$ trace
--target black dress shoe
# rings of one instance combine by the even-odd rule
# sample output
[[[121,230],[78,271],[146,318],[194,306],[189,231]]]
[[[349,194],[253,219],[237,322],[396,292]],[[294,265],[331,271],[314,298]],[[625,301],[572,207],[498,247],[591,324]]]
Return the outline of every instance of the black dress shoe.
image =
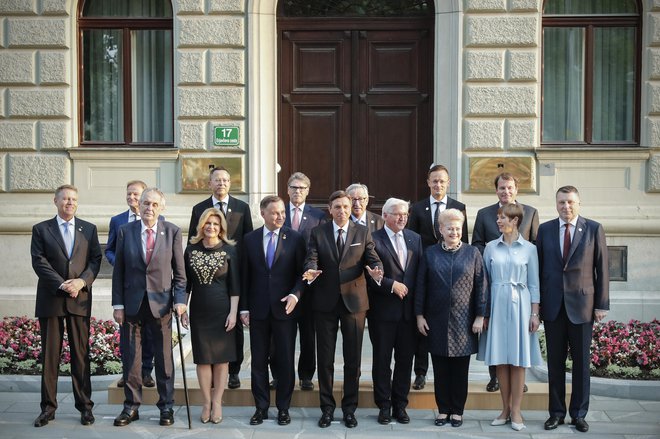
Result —
[[[353,413],[345,413],[343,417],[344,423],[347,428],[353,428],[357,426],[358,425],[358,421]]]
[[[277,419],[278,425],[289,425],[291,421],[290,414],[289,416],[289,412],[287,409],[283,409],[278,411],[278,415]]]
[[[124,410],[115,418],[114,423],[115,426],[125,426],[129,424],[134,421],[139,420],[139,414],[137,410]]]
[[[238,374],[229,374],[228,383],[228,388],[231,389],[235,389],[240,388],[241,385],[240,380]]]
[[[125,383],[124,379],[123,377],[119,379],[117,383],[117,387],[122,388],[124,387]]]
[[[486,387],[486,390],[489,392],[495,392],[499,390],[500,388],[499,383],[497,380],[497,378],[492,378],[489,382]]]
[[[270,390],[275,390],[277,387],[277,378],[276,380],[275,378],[270,381],[269,386]]]
[[[173,424],[174,424],[174,422],[173,409],[164,409],[166,410],[161,410],[160,415],[160,419],[159,424],[162,426],[169,426]]]
[[[44,411],[35,419],[34,424],[35,427],[42,427],[48,424],[49,422],[50,421],[55,419],[55,417],[54,412],[46,412]]]
[[[575,418],[571,420],[571,425],[575,426],[577,431],[582,432],[586,432],[589,430],[589,426],[585,419],[583,418]]]
[[[91,410],[83,410],[81,413],[81,424],[87,426],[87,425],[91,425],[95,422],[95,418]]]
[[[450,419],[450,423],[452,427],[459,427],[463,424],[463,420],[461,416],[461,419],[452,418]]]
[[[300,389],[304,391],[309,391],[314,389],[314,384],[311,379],[301,379],[300,382]]]
[[[258,425],[262,424],[264,419],[268,419],[268,414],[267,410],[257,409],[249,421],[250,425]]]
[[[321,428],[326,428],[330,426],[333,420],[334,420],[333,415],[331,412],[323,412],[318,422],[318,426]]]
[[[142,384],[145,387],[151,388],[155,387],[156,384],[154,380],[150,375],[147,375],[143,377]]]
[[[377,420],[379,424],[385,425],[389,424],[391,422],[390,409],[388,408],[380,408],[380,409]]]
[[[420,374],[416,376],[415,380],[412,386],[414,390],[420,390],[424,388],[426,383],[426,379],[425,376]]]
[[[400,409],[395,409],[393,413],[393,417],[397,420],[398,423],[403,424],[407,424],[411,421],[405,409],[403,408],[398,408]]]
[[[435,425],[438,426],[443,426],[447,424],[450,420],[450,416],[448,414],[446,417],[442,418],[436,418],[434,422]]]
[[[559,425],[563,425],[564,423],[564,418],[562,418],[555,416],[551,416],[545,421],[544,425],[544,429],[547,430],[551,430],[556,429]]]

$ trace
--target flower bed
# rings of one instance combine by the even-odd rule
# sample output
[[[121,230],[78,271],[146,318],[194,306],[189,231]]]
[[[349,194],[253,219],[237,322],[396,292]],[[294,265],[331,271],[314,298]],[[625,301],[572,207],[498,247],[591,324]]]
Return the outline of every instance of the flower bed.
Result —
[[[649,380],[660,380],[660,321],[655,319],[650,322],[644,323],[637,320],[631,320],[627,323],[612,320],[607,322],[594,324],[591,348],[591,363],[590,367],[592,376],[608,378],[619,378]],[[541,347],[545,358],[545,338],[542,333],[541,340]],[[567,361],[567,370],[571,370],[572,362],[569,355]]]
[[[0,324],[0,373],[7,374],[41,374],[41,341],[39,320],[25,317],[5,317]],[[90,361],[91,373],[95,375],[114,374],[121,373],[122,368],[119,350],[119,327],[114,321],[91,318],[90,329]],[[60,373],[64,375],[70,374],[70,351],[67,335],[65,331],[60,364]]]

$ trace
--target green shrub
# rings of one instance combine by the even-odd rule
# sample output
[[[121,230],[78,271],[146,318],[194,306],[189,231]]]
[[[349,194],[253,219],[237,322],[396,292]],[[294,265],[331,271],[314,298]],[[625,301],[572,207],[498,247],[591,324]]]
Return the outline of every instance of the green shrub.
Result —
[[[103,368],[107,374],[117,374],[122,373],[122,365],[121,361],[108,361],[104,363]]]

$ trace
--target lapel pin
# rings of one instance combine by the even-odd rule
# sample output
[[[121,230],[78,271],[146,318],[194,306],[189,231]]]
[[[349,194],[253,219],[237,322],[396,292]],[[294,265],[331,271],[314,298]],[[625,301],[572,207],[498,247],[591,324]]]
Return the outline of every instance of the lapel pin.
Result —
[[[164,232],[162,231],[159,233],[162,235],[164,235]]]
[[[372,225],[373,224],[376,222],[373,220],[370,221]]]
[[[578,228],[578,231],[581,232],[582,232],[582,228]]]
[[[428,211],[429,209],[429,207],[426,207],[425,210]]]
[[[232,211],[229,207],[227,211],[229,213],[231,213]]]
[[[303,220],[306,220],[307,219],[306,216],[303,216]]]
[[[81,226],[80,228],[79,226],[78,231],[82,232],[83,230]]]
[[[286,239],[286,233],[285,235],[283,232],[282,237],[283,240]]]

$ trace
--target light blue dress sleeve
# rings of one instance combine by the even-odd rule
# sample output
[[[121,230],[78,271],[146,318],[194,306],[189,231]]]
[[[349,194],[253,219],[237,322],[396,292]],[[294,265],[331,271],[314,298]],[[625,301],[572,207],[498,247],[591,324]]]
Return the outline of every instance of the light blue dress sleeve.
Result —
[[[531,299],[531,303],[540,303],[539,276],[539,269],[538,256],[536,248],[533,244],[526,242],[528,258],[527,277],[527,285],[530,292]]]

